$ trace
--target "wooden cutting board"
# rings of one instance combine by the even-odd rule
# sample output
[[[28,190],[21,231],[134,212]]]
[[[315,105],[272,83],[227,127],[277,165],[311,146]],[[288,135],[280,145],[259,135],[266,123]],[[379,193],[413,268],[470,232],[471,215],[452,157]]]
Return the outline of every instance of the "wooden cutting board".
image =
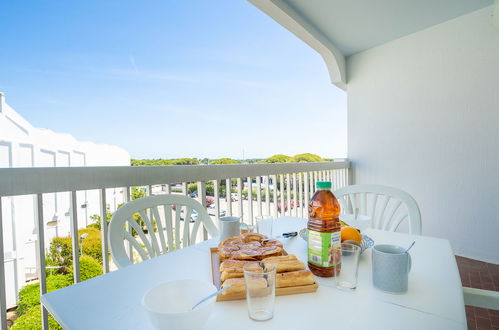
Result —
[[[282,288],[276,288],[276,296],[288,295],[305,293],[316,292],[318,287],[317,281],[316,283],[308,285],[288,287]],[[213,283],[219,290],[222,284],[220,280],[220,264],[221,262],[219,257],[217,248],[211,248],[210,251],[212,270]],[[237,293],[239,294],[218,295],[216,301],[225,301],[246,299],[246,293]],[[288,254],[284,251],[283,256]]]

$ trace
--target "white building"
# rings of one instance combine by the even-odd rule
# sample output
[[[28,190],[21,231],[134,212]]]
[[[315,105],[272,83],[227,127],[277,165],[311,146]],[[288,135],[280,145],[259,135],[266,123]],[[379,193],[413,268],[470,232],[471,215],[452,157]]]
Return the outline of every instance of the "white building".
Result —
[[[119,147],[78,141],[69,134],[57,133],[47,129],[35,128],[14,110],[6,104],[4,95],[0,92],[0,168],[27,167],[122,166],[130,165],[130,154]],[[8,308],[15,305],[17,292],[31,276],[36,276],[36,238],[34,196],[27,195],[7,198],[3,204],[3,218],[7,304]],[[45,243],[47,248],[53,236],[68,236],[70,232],[70,216],[69,212],[70,204],[69,193],[52,193],[44,196],[45,236]],[[85,227],[90,221],[91,215],[100,213],[98,191],[82,191],[77,193],[79,227]],[[122,189],[108,189],[107,198],[109,209],[114,210],[118,204],[123,202]]]

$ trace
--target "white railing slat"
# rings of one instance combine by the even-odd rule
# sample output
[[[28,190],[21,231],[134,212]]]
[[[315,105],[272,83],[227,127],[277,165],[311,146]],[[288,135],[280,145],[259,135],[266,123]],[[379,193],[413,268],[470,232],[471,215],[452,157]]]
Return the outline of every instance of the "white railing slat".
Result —
[[[198,184],[198,200],[203,207],[206,208],[206,185],[204,181],[199,181]],[[207,240],[208,238],[208,234],[205,227],[203,225],[203,240]]]
[[[304,193],[303,206],[303,217],[308,218],[308,208],[307,206],[310,199],[309,192],[308,176],[308,172],[304,172],[306,173],[303,173],[303,188],[305,189]]]
[[[74,283],[80,282],[80,278],[79,255],[79,240],[80,238],[78,232],[78,223],[77,212],[78,208],[77,203],[77,198],[76,191],[72,190],[70,194],[71,206],[70,205],[71,213],[71,220],[70,218],[71,224],[70,229],[72,241],[73,270],[74,272]]]
[[[277,190],[278,188],[277,179],[277,175],[273,175],[272,177],[273,187],[273,207],[274,211],[273,216],[276,220],[277,219],[279,215],[278,214],[278,206],[277,208],[278,198]]]
[[[313,172],[309,172],[309,188],[310,198],[313,195],[314,191],[314,181]]]
[[[102,245],[103,270],[104,274],[109,272],[109,258],[108,237],[108,233],[107,212],[106,189],[100,189],[100,198],[101,206],[100,204],[101,212],[101,223]]]
[[[293,201],[294,205],[293,210],[293,214],[296,218],[298,216],[298,212],[297,193],[297,180],[296,173],[293,173],[293,190],[292,188],[293,194]]]
[[[37,206],[36,209],[36,214],[37,222],[36,226],[37,238],[38,238],[37,243],[38,248],[37,251],[37,265],[39,268],[37,269],[38,277],[40,285],[40,297],[47,292],[46,279],[45,247],[44,225],[43,208],[43,195],[41,194],[37,194],[36,201]],[[41,305],[42,326],[42,330],[48,330],[48,314],[45,308]],[[79,266],[78,271],[79,273]]]
[[[124,202],[125,204],[131,200],[132,199],[131,192],[131,186],[130,188],[129,186],[124,188],[125,193],[124,196]],[[127,245],[127,251],[129,254],[130,262],[131,260],[133,264],[133,247],[131,242],[129,240]],[[125,229],[129,232],[130,236],[132,234],[132,230],[129,225],[127,221],[126,224]]]
[[[257,210],[257,214],[260,218],[262,215],[262,208],[261,189],[261,178],[262,177],[258,176],[256,178],[256,184]]]
[[[286,175],[286,180],[285,178],[286,184],[287,198],[286,202],[287,204],[287,208],[286,215],[288,215],[290,216],[292,211],[291,210],[291,184],[290,175],[288,172]]]
[[[183,207],[180,205],[175,205],[175,223],[174,228],[175,234],[174,241],[175,249],[180,249],[181,247],[181,243],[180,245],[181,240],[180,233],[181,215],[182,209]],[[184,219],[188,217],[184,213]]]
[[[190,245],[189,239],[190,229],[190,223],[192,212],[192,208],[188,206],[186,206],[185,210],[185,214],[183,224],[183,243],[182,245],[184,249]]]
[[[299,197],[300,211],[300,215],[303,219],[304,215],[304,205],[303,190],[303,186],[302,173],[298,173],[298,179]]]
[[[270,200],[270,178],[269,176],[265,176],[265,190],[266,202],[265,200],[266,206],[266,212],[267,216],[271,217]]]
[[[280,199],[281,213],[280,211],[281,216],[285,215],[285,193],[284,189],[285,189],[284,175],[282,174],[279,175],[280,181]]]
[[[220,217],[220,194],[219,192],[220,188],[219,181],[217,180],[213,180],[214,192],[215,213],[216,225],[218,228],[218,221]]]
[[[232,216],[232,198],[231,193],[232,187],[231,178],[227,178],[229,179],[226,179],[226,209],[227,207],[226,214],[228,216]]]
[[[243,213],[243,207],[242,188],[242,178],[237,178],[237,194],[238,198],[237,202],[238,206],[239,216],[242,222],[244,222]]]
[[[253,200],[252,183],[252,179],[251,177],[247,177],[247,181],[248,189],[247,187],[248,195],[248,215],[249,219],[248,223],[249,223],[252,225],[254,225],[253,213]]]
[[[0,329],[4,330],[8,330],[7,324],[7,320],[6,315],[7,311],[6,298],[6,288],[5,278],[4,255],[4,251],[3,228],[2,223],[3,225],[2,208],[2,198],[0,195]]]

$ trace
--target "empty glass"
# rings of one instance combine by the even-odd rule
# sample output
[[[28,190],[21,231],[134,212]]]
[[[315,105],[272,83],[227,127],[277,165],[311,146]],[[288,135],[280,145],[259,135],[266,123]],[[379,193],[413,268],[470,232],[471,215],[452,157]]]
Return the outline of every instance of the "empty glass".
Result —
[[[271,319],[273,315],[275,299],[275,283],[276,269],[275,264],[259,262],[251,262],[244,265],[243,269],[246,289],[246,297],[248,309],[248,314],[251,319],[258,321],[263,321]]]
[[[346,243],[342,243],[340,247],[337,248],[341,250],[341,253],[338,252],[333,254],[335,261],[334,260],[335,265],[337,262],[336,258],[341,257],[341,262],[340,266],[335,268],[335,272],[336,286],[338,289],[349,290],[353,290],[357,287],[358,267],[361,248],[354,244]]]
[[[255,231],[255,226],[253,225],[248,224],[244,223],[241,223],[240,229],[240,233],[242,234],[251,233]]]

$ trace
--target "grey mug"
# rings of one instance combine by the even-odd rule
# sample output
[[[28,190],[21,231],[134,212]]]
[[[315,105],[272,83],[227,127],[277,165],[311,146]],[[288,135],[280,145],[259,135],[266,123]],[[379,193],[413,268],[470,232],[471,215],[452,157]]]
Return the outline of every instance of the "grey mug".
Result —
[[[220,241],[222,241],[227,238],[240,235],[240,228],[241,224],[240,219],[239,217],[222,217],[219,219],[220,223]]]
[[[372,254],[373,285],[380,290],[391,293],[405,293],[408,289],[408,275],[410,271],[412,262],[410,254],[406,252],[404,248],[399,246],[386,244],[388,245],[377,245],[373,247]]]

